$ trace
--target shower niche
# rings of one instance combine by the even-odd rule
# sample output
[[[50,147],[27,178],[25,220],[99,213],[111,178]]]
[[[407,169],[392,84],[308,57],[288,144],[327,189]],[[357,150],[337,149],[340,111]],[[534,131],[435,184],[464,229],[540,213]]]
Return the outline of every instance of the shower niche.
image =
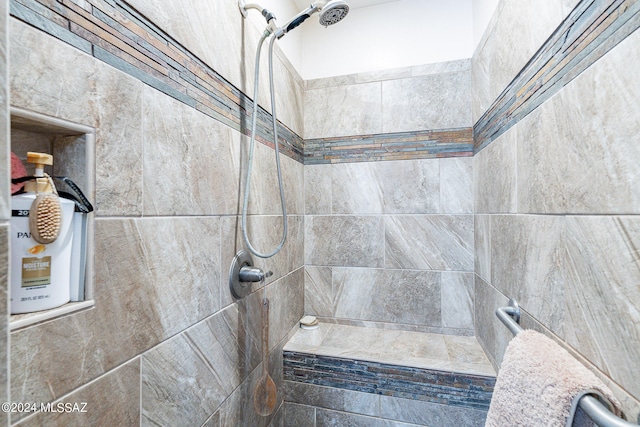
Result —
[[[94,183],[95,169],[94,151],[95,141],[95,129],[87,126],[13,107],[11,111],[10,146],[11,150],[24,164],[29,176],[34,175],[34,167],[26,162],[28,152],[45,153],[53,155],[53,165],[44,167],[44,172],[51,176],[55,185],[62,198],[79,197],[72,187],[74,183],[91,204],[95,199]],[[71,260],[68,275],[70,301],[52,308],[10,315],[9,327],[11,331],[86,309],[94,306],[93,292],[94,274],[94,213],[85,211],[84,204],[80,202],[74,213],[69,229],[71,230]],[[16,255],[11,252],[21,250],[10,244],[11,266],[11,288],[18,290],[10,294],[11,298],[24,298],[28,300],[35,297],[23,296],[22,289],[27,288],[24,263],[14,263],[14,255],[18,258],[24,255]],[[14,220],[17,214],[12,206],[11,239],[18,229]],[[46,274],[52,275],[48,279],[51,284],[57,273],[49,256],[50,269]],[[64,177],[71,181],[71,185],[65,180],[59,178]],[[34,260],[41,255],[34,255]]]

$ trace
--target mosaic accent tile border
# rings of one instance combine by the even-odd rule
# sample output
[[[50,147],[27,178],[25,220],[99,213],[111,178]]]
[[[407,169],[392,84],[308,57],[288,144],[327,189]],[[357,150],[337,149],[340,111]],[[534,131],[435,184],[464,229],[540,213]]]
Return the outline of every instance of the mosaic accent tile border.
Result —
[[[473,128],[463,128],[461,129],[429,130],[423,131],[380,134],[316,139],[308,139],[304,141],[304,164],[317,164],[393,160],[417,159],[451,157],[464,157],[473,155]]]
[[[475,152],[477,153],[552,96],[626,37],[640,27],[640,2],[636,0],[582,0],[574,9],[539,50],[478,121],[474,127]]]
[[[369,393],[423,401],[453,406],[484,410],[488,410],[495,383],[495,377],[441,371],[332,357],[288,351],[283,351],[283,372],[284,380],[306,383]]]
[[[121,0],[89,1],[84,9],[70,0],[10,0],[10,12],[12,16],[41,30],[124,72],[175,99],[188,105],[244,134],[250,134],[251,114],[254,103],[251,99],[147,19]],[[282,153],[298,161],[303,161],[303,143],[302,138],[278,121],[279,142]],[[273,147],[273,136],[271,128],[271,115],[260,107],[258,112],[257,141]]]

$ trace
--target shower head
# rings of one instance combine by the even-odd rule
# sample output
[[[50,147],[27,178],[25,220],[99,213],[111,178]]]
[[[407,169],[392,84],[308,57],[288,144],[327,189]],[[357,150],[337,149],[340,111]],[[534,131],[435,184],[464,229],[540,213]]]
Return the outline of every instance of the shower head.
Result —
[[[349,7],[345,0],[321,0],[313,3],[305,10],[301,12],[293,18],[286,24],[277,30],[276,30],[275,34],[278,39],[298,26],[307,19],[314,13],[319,12],[320,14],[319,21],[321,25],[326,26],[334,24],[342,20],[347,14],[349,10]]]
[[[342,20],[348,14],[349,10],[349,6],[345,1],[339,0],[331,0],[324,5],[320,10],[320,15],[319,20],[320,24],[326,27],[334,24]]]

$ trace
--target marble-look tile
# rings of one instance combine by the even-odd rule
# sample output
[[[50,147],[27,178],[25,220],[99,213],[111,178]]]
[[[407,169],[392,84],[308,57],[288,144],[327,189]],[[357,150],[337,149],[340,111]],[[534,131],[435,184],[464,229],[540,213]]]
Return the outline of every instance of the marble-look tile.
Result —
[[[640,42],[640,33],[635,32],[623,41],[518,124],[519,141],[518,146],[518,211],[534,213],[619,214],[640,213],[640,188],[636,184],[640,178],[640,147],[634,142],[640,131],[640,123],[637,118],[640,113],[640,87],[635,69],[640,66],[640,56],[637,47]]]
[[[440,200],[439,195],[439,160],[427,159],[429,160],[416,160],[336,164],[332,166],[331,172],[332,184],[332,213],[337,214],[413,213],[438,213]]]
[[[52,148],[52,143],[49,136],[41,133],[37,133],[32,131],[15,128],[11,128],[10,133],[10,150],[19,157],[25,167],[28,167],[27,158],[27,152],[31,151],[42,152],[49,152]],[[56,161],[52,168],[52,172],[57,174],[56,170],[59,165]],[[54,151],[54,160],[57,159],[56,153]],[[45,171],[48,169],[46,166]]]
[[[446,327],[459,328],[474,329],[474,292],[473,273],[445,272],[441,272],[441,300],[442,326]]]
[[[279,55],[274,55],[274,83],[275,87],[276,115],[278,120],[285,124],[298,135],[302,135],[304,127],[304,90],[301,85],[296,79],[297,74],[292,66],[291,69],[282,63],[288,61],[283,53]],[[262,86],[264,92],[268,92],[268,86]]]
[[[378,81],[393,80],[408,78],[412,76],[412,67],[402,67],[398,68],[394,68],[375,70],[371,71],[361,72],[355,74],[355,78],[357,83],[362,83]]]
[[[289,426],[306,427],[315,427],[315,408],[312,406],[302,405],[290,402],[287,400],[285,403],[285,425]],[[287,391],[288,383],[285,381],[285,391]]]
[[[305,91],[304,114],[304,138],[308,139],[379,133],[383,131],[381,95],[381,83],[366,83],[354,85],[310,90]]]
[[[285,411],[285,403],[283,402],[275,409],[275,413],[272,418],[267,427],[287,427],[285,416],[286,416]]]
[[[220,306],[219,278],[221,273],[218,264],[220,231],[218,218],[148,218],[132,221],[107,220],[97,223],[96,241],[104,239],[96,248],[96,289],[114,282],[121,284],[129,283],[148,296],[136,295],[143,300],[154,300],[154,305],[143,310],[155,310],[160,316],[161,330],[169,336],[217,311]],[[97,292],[96,299],[97,304],[106,304],[102,300],[104,293]],[[140,278],[147,278],[148,282],[142,285]],[[118,301],[107,301],[114,306]],[[129,260],[122,259],[129,256],[133,257]]]
[[[55,409],[58,404],[77,404],[79,409],[84,409],[84,412],[66,412],[62,411],[40,412],[16,424],[21,427],[36,426],[44,426],[79,427],[91,425],[130,426],[140,424],[140,358],[136,358],[92,382],[51,403]]]
[[[223,426],[244,426],[267,427],[275,415],[264,417],[257,414],[254,407],[253,392],[262,373],[262,369],[259,367],[252,372],[227,398],[220,407],[220,424]],[[280,384],[282,375],[279,375],[274,372],[275,367],[270,359],[270,374],[276,383],[277,389],[277,397],[276,408],[280,406],[283,400],[284,392],[284,387]],[[281,348],[276,353],[282,353]],[[282,364],[280,357],[280,364]]]
[[[441,129],[462,128],[472,126],[470,94],[471,88],[471,75],[470,71],[459,72],[421,76],[404,79],[391,80],[382,82],[382,132],[401,132],[431,129]]]
[[[237,311],[233,312],[233,307],[228,309],[200,323],[145,353],[142,359],[142,407],[143,425],[174,425],[178,423],[197,425],[204,423],[243,379],[243,365],[246,361],[244,356],[249,355],[244,347],[243,326],[238,320]]]
[[[332,175],[333,165],[327,164],[325,165],[305,165],[304,168],[305,209],[304,214],[309,215],[332,214]]]
[[[254,266],[273,273],[268,282],[273,281],[303,266],[303,245],[304,221],[302,216],[288,215],[287,220],[288,230],[283,248],[274,256],[269,258],[262,258],[252,255]],[[254,216],[247,216],[247,234],[253,248],[264,254],[272,253],[283,239],[283,220],[281,216]],[[237,248],[245,248],[246,245],[242,237],[241,220],[232,225],[236,226]],[[228,254],[232,256],[222,260],[230,265],[234,254]],[[226,241],[224,245],[230,245],[233,241]]]
[[[388,419],[433,427],[448,427],[452,426],[479,427],[484,426],[486,415],[486,411],[477,410],[417,400],[406,399],[388,396],[380,396],[381,417]]]
[[[522,311],[520,323],[524,329],[532,329],[544,334],[553,340],[567,351],[609,387],[620,402],[625,419],[634,422],[640,418],[640,400],[634,397],[619,384],[613,381],[609,375],[596,366],[575,348],[570,346],[564,339],[552,333],[543,325],[530,316],[526,311]]]
[[[413,66],[371,71],[345,75],[322,78],[305,81],[306,89],[311,90],[331,87],[352,85],[360,83],[368,83],[389,80],[395,80],[421,76],[469,71],[471,67],[471,59],[463,59],[451,61]]]
[[[496,11],[497,15],[491,21],[491,27],[487,29],[472,58],[473,87],[475,92],[473,98],[473,120],[474,124],[547,39],[578,2],[578,0],[527,0],[517,2],[501,1]],[[530,17],[536,15],[536,20]]]
[[[451,334],[459,336],[474,336],[474,330],[428,325],[414,325],[386,322],[373,321],[339,318],[319,317],[320,321],[329,324],[335,324],[368,328],[394,330],[399,330],[417,332],[436,334]]]
[[[241,220],[239,216],[227,216],[220,218],[221,228],[220,233],[221,237],[220,246],[220,261],[221,271],[225,272],[229,272],[231,267],[232,262],[235,256],[245,246],[242,242],[241,225]],[[220,287],[221,295],[221,307],[225,307],[231,304],[235,301],[230,289],[228,273],[221,275]],[[259,284],[255,284],[254,290],[258,289]],[[254,263],[257,261],[254,258]]]
[[[313,354],[322,346],[325,338],[332,330],[334,325],[320,321],[318,328],[309,330],[298,328],[294,334],[286,343],[283,348],[286,351],[309,353]]]
[[[321,267],[308,265],[304,267],[305,274],[304,283],[304,314],[311,315],[329,317],[333,316],[333,299],[332,276],[332,271],[330,267]]]
[[[102,65],[86,54],[15,19],[10,19],[9,28],[11,39],[9,50],[9,78],[11,98],[11,105],[90,126],[98,126],[97,87],[100,83],[97,74]],[[74,64],[73,68],[67,65]]]
[[[442,270],[473,271],[473,215],[396,215],[394,216],[385,216],[385,268],[391,268]]]
[[[304,250],[305,264],[310,265],[369,267],[382,267],[384,263],[384,222],[382,216],[306,216],[305,221]]]
[[[214,414],[209,417],[209,419],[200,427],[221,427],[220,420],[220,412],[219,410],[215,412],[214,413]]]
[[[406,331],[384,331],[383,336],[383,341],[386,345],[382,348],[379,356],[375,361],[383,363],[440,370],[451,370],[451,365],[443,335],[435,334],[427,334],[418,332]]]
[[[321,344],[315,351],[315,354],[334,357],[347,358],[362,360],[377,360],[384,345],[384,331],[380,329],[372,329],[335,324],[330,326],[328,333],[325,335]]]
[[[289,226],[288,239],[289,241],[287,251],[287,265],[289,268],[287,273],[304,266],[304,238],[305,230],[304,225],[305,223],[304,216],[300,215],[293,215],[289,217]]]
[[[219,222],[217,218],[154,218],[136,220],[130,219],[96,220],[95,308],[15,332],[11,340],[11,379],[12,395],[16,401],[49,401],[65,394],[217,311],[219,307]],[[194,239],[193,236],[207,236],[203,239]]]
[[[471,59],[461,59],[457,60],[437,63],[426,64],[413,66],[411,68],[411,73],[412,77],[434,74],[453,73],[458,72],[469,71],[471,68]]]
[[[383,212],[389,214],[401,214],[438,213],[441,207],[439,193],[439,187],[441,183],[440,168],[441,164],[439,160],[431,159],[419,160],[389,161],[373,163],[377,169],[378,185],[382,188],[383,204]]]
[[[255,47],[246,46],[249,52],[244,51],[243,25],[244,21],[238,10],[237,5],[226,2],[215,2],[205,5],[200,5],[195,1],[190,0],[182,1],[167,1],[159,8],[153,1],[145,0],[132,0],[130,4],[141,13],[215,70],[220,73],[237,87],[244,88],[243,70],[239,65],[243,63],[244,55],[249,59],[255,55]],[[217,25],[210,24],[217,21]],[[249,73],[252,79],[253,73]]]
[[[359,427],[419,427],[416,425],[403,423],[377,418],[344,412],[332,411],[324,409],[317,409],[316,414],[316,427],[336,427],[340,426]]]
[[[523,308],[540,320],[552,330],[557,331],[562,326],[564,299],[564,252],[562,238],[564,223],[564,217],[523,215],[494,215],[491,219],[491,261],[492,285],[510,298],[515,298]]]
[[[383,186],[383,177],[379,175],[379,170],[378,163],[372,162],[362,162],[360,163],[346,163],[333,165],[331,170],[332,190],[332,213],[337,214],[382,214],[384,211]]]
[[[473,158],[450,158],[448,159],[439,159],[440,169],[440,213],[447,214],[468,214],[473,213],[474,204],[473,195]]]
[[[73,48],[32,28],[13,20],[11,24],[12,39],[10,55],[11,97],[12,105],[97,128],[96,135],[96,174],[101,178],[96,181],[96,197],[95,202],[97,215],[140,215],[142,211],[142,150],[141,97],[143,84],[131,77],[97,61]],[[68,68],[69,63],[75,64],[72,70]]]
[[[318,89],[322,89],[331,87],[353,85],[358,83],[358,74],[348,74],[346,75],[342,75],[322,78],[307,80],[305,80],[305,87],[306,91]]]
[[[88,161],[87,150],[87,138],[86,134],[81,136],[75,135],[73,136],[55,136],[50,143],[51,151],[55,159],[62,159],[61,163],[54,160],[53,171],[54,176],[66,176],[79,186],[90,202],[95,200],[95,188],[92,192],[88,191],[91,187],[95,187],[93,172],[90,167],[91,161]],[[67,185],[57,180],[55,183],[58,189],[70,190]],[[28,151],[38,151],[32,149]],[[29,134],[33,136],[34,132]]]
[[[281,279],[271,284],[267,287],[267,297],[270,301],[269,314],[269,342],[272,349],[285,337],[304,315],[304,268],[299,268]],[[263,292],[259,292],[261,299]]]
[[[454,372],[464,372],[477,375],[482,375],[495,376],[496,374],[484,352],[481,348],[475,337],[464,337],[449,335],[443,337],[446,345],[449,357],[451,361]]]
[[[303,266],[304,262],[303,251],[304,221],[302,216],[288,216],[288,231],[286,240],[282,250],[272,257],[267,259],[263,259],[256,256],[252,256],[254,266],[266,272],[270,271],[274,274],[266,280],[268,284]],[[252,246],[260,251],[273,251],[282,238],[282,218],[278,216],[250,216],[247,220],[247,230]],[[242,236],[240,217],[221,217],[221,271],[228,272],[235,255],[240,249],[247,249]],[[222,274],[220,286],[221,292],[221,303],[223,307],[234,302],[229,286],[228,274]],[[256,282],[253,286],[253,292],[261,286]]]
[[[305,211],[305,189],[304,184],[305,176],[303,164],[286,156],[281,155],[280,160],[282,169],[283,185],[287,209],[287,213],[291,215],[304,215]],[[268,173],[276,173],[274,169]],[[279,194],[277,199],[279,203]]]
[[[143,124],[145,132],[144,139],[144,215],[219,215],[236,213],[239,200],[239,192],[240,134],[227,126],[151,88],[146,87],[144,93],[144,103]]]
[[[635,396],[640,396],[640,385],[634,379],[640,367],[640,361],[637,356],[640,351],[640,286],[640,260],[637,248],[640,244],[640,221],[635,217],[599,217],[579,216],[567,218],[566,246],[567,250],[567,271],[565,283],[565,325],[563,338],[592,362]]]
[[[282,211],[275,153],[273,149],[261,143],[255,143],[251,172],[251,183],[247,213],[262,215],[270,214],[275,215],[281,215]],[[303,184],[304,178],[303,167],[300,163],[281,154],[280,159],[287,214],[302,214],[304,210],[304,189]],[[242,135],[242,149],[240,155],[240,182],[235,182],[231,188],[221,188],[235,199],[234,212],[241,213],[243,208],[246,180],[248,171],[249,149],[248,137]],[[232,131],[235,138],[239,133]]]
[[[508,305],[508,298],[503,295],[490,285],[476,275],[475,278],[475,296],[476,300],[475,309],[475,320],[476,336],[479,343],[485,352],[495,370],[497,371],[502,361],[508,343],[512,338],[511,332],[507,329],[495,315],[495,310],[499,307],[503,307]]]
[[[491,282],[491,216],[487,215],[474,215],[474,257],[475,273],[481,278],[487,282]]]
[[[440,299],[440,274],[435,272],[411,270],[389,270],[354,268],[333,268],[334,303],[334,317],[342,318],[400,323],[419,325],[441,325]]]
[[[285,381],[285,399],[288,405],[291,403],[297,406],[304,404],[314,407],[373,416],[379,416],[380,411],[379,396],[375,394],[354,391],[332,387],[319,386],[317,385],[291,381]],[[304,412],[308,414],[310,412],[307,408]]]
[[[96,191],[96,215],[105,215],[118,216],[123,215],[138,216],[143,213],[143,177],[143,145],[142,106],[144,84],[136,79],[116,70],[105,64],[100,64],[94,77],[98,81],[96,102],[97,114],[95,155]],[[68,67],[64,66],[62,73],[66,72]],[[68,102],[77,102],[74,98]]]
[[[262,20],[255,27],[252,21],[262,17],[254,11],[250,13],[249,19],[243,19],[235,2],[217,2],[204,6],[195,1],[167,1],[160,7],[148,0],[134,0],[130,4],[156,24],[223,77],[245,93],[253,96],[255,57],[257,46],[264,25]],[[303,94],[297,74],[289,65],[288,61],[276,43],[274,51],[274,81],[278,119],[301,136],[303,124],[302,114]],[[259,80],[260,87],[259,104],[270,112],[269,85],[266,49],[264,45]],[[212,27],[211,22],[219,23]]]
[[[517,164],[517,127],[513,127],[474,156],[473,161],[473,178],[475,210],[476,213],[507,213],[516,212],[517,192],[516,168]]]
[[[465,337],[407,331],[380,329],[374,328],[321,323],[319,328],[312,331],[298,330],[284,347],[285,352],[304,353],[332,358],[349,359],[391,365],[452,372],[463,372],[475,375],[495,377],[495,371],[474,336]],[[295,402],[335,409],[342,409],[329,405],[324,405],[308,401],[306,394],[301,392],[299,398],[295,399],[286,398]]]

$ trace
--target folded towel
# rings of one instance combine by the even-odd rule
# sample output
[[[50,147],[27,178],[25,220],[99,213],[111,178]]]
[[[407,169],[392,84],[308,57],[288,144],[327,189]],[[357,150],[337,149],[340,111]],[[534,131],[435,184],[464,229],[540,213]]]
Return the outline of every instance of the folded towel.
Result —
[[[594,426],[592,422],[577,405],[580,398],[585,394],[594,394],[602,400],[610,402],[613,411],[617,416],[621,413],[620,404],[608,387],[583,365],[555,342],[543,335],[532,330],[525,330],[517,335],[508,345],[496,382],[485,426],[490,427],[521,426],[542,427],[579,426]]]

